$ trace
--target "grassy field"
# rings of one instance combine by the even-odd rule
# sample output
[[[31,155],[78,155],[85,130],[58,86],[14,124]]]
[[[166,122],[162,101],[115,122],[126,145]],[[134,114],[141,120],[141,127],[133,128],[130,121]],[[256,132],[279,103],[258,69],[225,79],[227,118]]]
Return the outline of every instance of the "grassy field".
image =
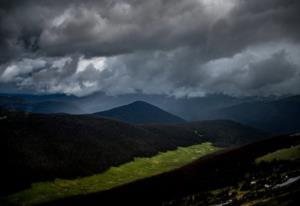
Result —
[[[295,160],[300,158],[300,145],[298,145],[292,147],[278,150],[272,153],[270,153],[261,157],[257,158],[255,162],[257,163],[264,162],[270,162],[274,160]]]
[[[31,188],[7,197],[7,201],[20,205],[32,205],[74,195],[92,193],[110,189],[111,188],[125,184],[136,180],[155,175],[169,171],[187,164],[200,157],[213,152],[219,149],[215,147],[210,143],[202,143],[202,144],[185,147],[180,147],[173,151],[169,151],[161,153],[153,157],[147,158],[135,158],[134,161],[121,165],[118,167],[112,167],[108,170],[100,174],[71,180],[57,179],[51,182],[44,182],[32,184]]]

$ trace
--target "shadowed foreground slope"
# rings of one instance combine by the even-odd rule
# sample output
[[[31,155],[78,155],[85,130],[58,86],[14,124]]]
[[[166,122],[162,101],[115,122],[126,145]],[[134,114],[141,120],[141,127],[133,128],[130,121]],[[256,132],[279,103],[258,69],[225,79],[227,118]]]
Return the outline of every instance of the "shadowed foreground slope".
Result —
[[[222,203],[229,197],[225,189],[228,188],[228,192],[234,188],[241,190],[248,191],[250,195],[242,196],[243,200],[231,200],[234,201],[251,201],[251,198],[266,197],[273,197],[267,201],[279,201],[280,197],[290,205],[297,205],[296,196],[300,192],[298,187],[293,184],[289,187],[279,188],[270,190],[264,185],[279,185],[286,176],[300,176],[299,169],[299,160],[291,162],[287,161],[266,163],[261,165],[256,165],[255,160],[264,155],[282,148],[287,148],[291,146],[300,144],[300,135],[296,136],[282,136],[262,141],[239,148],[213,154],[200,159],[186,166],[176,170],[116,188],[104,192],[67,198],[65,199],[43,204],[43,206],[52,206],[57,205],[61,206],[78,205],[160,205],[182,205],[190,201],[195,203],[187,205],[209,205],[209,201],[213,202],[217,199],[208,200],[208,196],[213,194],[221,192],[215,189],[225,188],[224,197],[218,197]],[[252,180],[257,181],[258,186],[263,188],[263,194],[257,192],[250,192],[251,187],[246,185]],[[237,202],[235,205],[242,204]],[[269,182],[273,179],[274,182]]]
[[[181,167],[201,157],[217,151],[219,148],[214,147],[211,143],[203,143],[186,147],[180,147],[175,150],[160,153],[152,157],[139,157],[130,162],[121,165],[116,167],[112,167],[102,173],[86,177],[78,178],[70,180],[60,179],[53,181],[37,183],[33,184],[30,188],[5,198],[8,202],[16,204],[16,205],[29,206],[42,203],[64,198],[70,196],[93,193],[103,191],[138,180],[173,170]]]
[[[33,182],[49,180],[56,178],[73,178],[95,174],[107,169],[111,166],[115,166],[130,161],[135,157],[152,156],[161,151],[165,151],[175,149],[179,146],[187,146],[208,141],[217,144],[222,140],[227,138],[227,146],[237,145],[241,143],[247,143],[261,138],[263,134],[256,130],[233,122],[221,121],[213,121],[192,123],[193,127],[188,127],[188,124],[171,126],[171,131],[168,135],[162,130],[160,132],[155,129],[157,127],[136,126],[120,122],[87,115],[79,115],[51,114],[47,115],[16,112],[1,111],[0,114],[1,119],[0,130],[1,135],[0,142],[1,157],[4,158],[1,173],[1,183],[0,193],[3,195],[23,189],[27,187]],[[165,125],[158,127],[168,130],[170,126]],[[228,133],[223,133],[217,130],[226,130]]]

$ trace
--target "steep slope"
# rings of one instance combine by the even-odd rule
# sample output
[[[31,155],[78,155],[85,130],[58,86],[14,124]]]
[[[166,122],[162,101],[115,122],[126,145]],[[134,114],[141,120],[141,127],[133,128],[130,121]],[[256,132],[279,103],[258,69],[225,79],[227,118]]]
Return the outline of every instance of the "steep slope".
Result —
[[[155,106],[145,102],[141,101],[137,101],[130,104],[115,108],[106,111],[95,113],[95,115],[114,119],[126,122],[138,124],[151,123],[181,123],[185,121],[181,118],[167,112]]]
[[[165,205],[224,205],[242,205],[246,203],[252,203],[250,205],[267,205],[297,205],[298,202],[296,197],[300,194],[299,185],[299,181],[290,185],[285,182],[296,181],[300,177],[299,168],[300,154],[298,153],[295,161],[278,161],[261,164],[255,164],[256,159],[262,156],[273,152],[283,148],[287,148],[300,144],[300,135],[297,135],[282,136],[262,141],[242,147],[217,153],[201,158],[190,164],[181,168],[162,174],[141,180],[103,192],[66,198],[44,204],[44,206],[61,205],[67,206],[91,205]],[[287,187],[279,186],[286,184]]]
[[[221,119],[219,118],[230,119],[236,121],[258,128],[271,132],[278,133],[282,133],[295,132],[300,131],[300,96],[295,96],[293,97],[285,98],[280,100],[267,102],[253,102],[245,103],[226,108],[216,111],[213,115],[214,119]]]

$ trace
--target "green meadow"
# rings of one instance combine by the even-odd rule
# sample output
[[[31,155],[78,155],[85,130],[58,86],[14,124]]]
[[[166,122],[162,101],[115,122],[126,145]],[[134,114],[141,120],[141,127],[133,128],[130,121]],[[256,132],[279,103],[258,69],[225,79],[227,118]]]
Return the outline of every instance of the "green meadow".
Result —
[[[278,150],[272,153],[267,154],[261,157],[257,158],[255,162],[257,163],[264,162],[270,162],[276,160],[295,160],[300,158],[300,145],[296,145],[298,146],[293,146],[289,148],[286,148]]]
[[[63,179],[57,179],[53,181],[37,183],[32,184],[31,188],[12,195],[7,198],[7,201],[18,205],[27,206],[75,195],[93,193],[102,191],[141,179],[169,171],[185,165],[203,156],[218,150],[219,149],[215,147],[210,143],[204,143],[187,147],[179,147],[175,150],[160,153],[155,156],[147,158],[143,158],[137,157],[132,161],[121,165],[117,167],[113,167],[102,173],[91,176],[69,180]]]

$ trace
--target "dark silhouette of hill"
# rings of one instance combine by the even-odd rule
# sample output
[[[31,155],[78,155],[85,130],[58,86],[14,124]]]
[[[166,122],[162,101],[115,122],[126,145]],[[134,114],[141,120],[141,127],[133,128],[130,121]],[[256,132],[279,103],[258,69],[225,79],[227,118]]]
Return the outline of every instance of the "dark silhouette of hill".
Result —
[[[135,157],[140,156],[151,156],[163,151],[175,149],[179,146],[188,146],[204,142],[209,141],[217,145],[228,146],[234,146],[254,141],[262,137],[265,134],[254,129],[229,121],[212,121],[171,125],[132,125],[122,122],[101,118],[91,115],[44,114],[35,114],[23,112],[11,112],[4,110],[0,110],[0,150],[2,161],[2,168],[0,177],[1,185],[0,194],[13,192],[29,186],[30,183],[40,181],[51,180],[55,178],[72,178],[94,174],[114,166],[130,161]]]
[[[99,116],[118,120],[126,122],[138,124],[151,123],[181,123],[186,121],[179,117],[165,111],[155,106],[143,101],[137,101],[130,104],[111,109],[106,111],[100,112],[95,113],[95,115]]]
[[[264,102],[250,102],[237,105],[221,109],[215,112],[212,116],[216,119],[222,118],[225,119],[230,119],[236,121],[258,128],[271,132],[276,133],[283,133],[296,132],[300,131],[300,96],[294,96],[274,101]]]
[[[261,156],[282,148],[287,148],[291,146],[300,144],[300,136],[299,135],[291,135],[281,136],[265,140],[234,149],[223,151],[206,156],[197,160],[190,164],[176,170],[127,184],[110,190],[92,194],[80,195],[42,204],[44,206],[59,206],[100,205],[162,205],[162,202],[167,202],[167,205],[182,205],[198,198],[198,205],[211,205],[206,202],[208,195],[213,195],[207,191],[226,187],[229,188],[239,188],[241,183],[244,191],[248,190],[249,194],[245,196],[243,201],[254,199],[268,200],[262,205],[271,205],[270,202],[274,197],[273,205],[281,205],[280,201],[286,202],[282,205],[297,205],[297,197],[300,193],[299,186],[299,182],[290,186],[277,189],[266,189],[266,184],[272,184],[270,177],[275,181],[279,181],[287,175],[297,175],[294,171],[299,171],[299,161],[294,162],[284,161],[277,161],[260,165],[254,164],[255,159]],[[224,202],[230,198],[229,190],[225,190],[223,196],[214,196],[214,198],[219,198]],[[251,187],[264,188],[261,190],[250,192]],[[257,181],[257,185],[251,186],[253,180]],[[234,204],[234,201],[231,205],[241,205],[241,203]]]
[[[80,176],[90,175],[102,171],[110,166],[120,164],[129,161],[135,156],[147,156],[156,154],[159,150],[164,150],[176,147],[160,139],[146,130],[120,122],[88,116],[76,116],[60,114],[51,114],[47,115],[16,112],[8,112],[2,111],[0,128],[1,138],[1,156],[5,157],[9,160],[3,168],[2,172],[6,173],[6,175],[1,175],[1,183],[2,181],[1,192],[12,190],[26,186],[32,182],[56,178],[70,178]]]
[[[258,141],[268,136],[268,134],[260,130],[229,120],[208,120],[204,121],[201,121],[184,123],[180,124],[146,124],[141,126],[155,134],[168,138],[172,141],[172,138],[176,138],[176,140],[184,140],[190,138],[191,140],[196,137],[200,138],[198,139],[204,142],[207,141],[212,142],[216,145],[222,147],[228,147],[246,144],[256,141]]]

